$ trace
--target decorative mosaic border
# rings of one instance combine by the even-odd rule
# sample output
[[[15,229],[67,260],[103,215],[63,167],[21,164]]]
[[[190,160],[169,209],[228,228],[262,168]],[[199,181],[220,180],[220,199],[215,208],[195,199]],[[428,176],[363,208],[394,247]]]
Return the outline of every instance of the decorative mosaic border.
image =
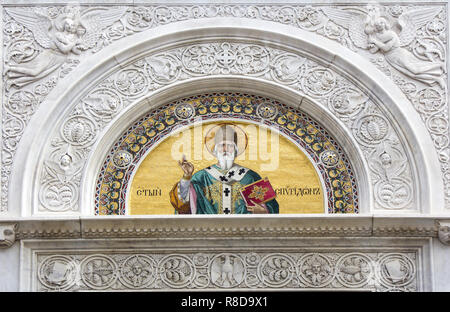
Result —
[[[61,124],[55,127],[52,139],[48,141],[40,175],[40,180],[38,196],[38,212],[53,212],[76,211],[80,208],[80,185],[85,163],[96,141],[104,130],[124,108],[135,103],[137,99],[164,86],[192,78],[228,74],[257,77],[284,85],[311,98],[340,120],[352,134],[356,143],[361,149],[370,170],[370,180],[374,189],[373,196],[375,209],[415,209],[420,193],[412,191],[416,188],[407,154],[405,143],[399,138],[398,133],[379,105],[366,96],[368,90],[361,90],[346,78],[330,69],[328,64],[320,64],[307,58],[302,54],[296,55],[288,52],[257,44],[220,40],[207,43],[189,45],[145,56],[105,77],[83,95]],[[214,62],[204,67],[197,61],[205,58]],[[251,58],[252,62],[241,62]],[[96,195],[89,195],[93,200]],[[95,185],[91,190],[95,193]]]
[[[416,251],[406,252],[382,252],[378,251],[364,252],[357,250],[333,252],[318,252],[314,251],[296,252],[267,252],[255,250],[251,252],[226,251],[222,252],[185,252],[170,253],[145,251],[133,252],[124,251],[91,253],[76,251],[53,253],[38,252],[37,257],[37,265],[34,275],[37,281],[35,291],[88,291],[111,290],[154,290],[187,289],[191,290],[220,289],[305,289],[314,290],[321,289],[381,291],[418,291],[420,286],[418,276],[418,256]]]
[[[356,179],[349,161],[342,149],[331,135],[317,122],[302,112],[270,99],[253,95],[238,93],[211,93],[181,99],[160,107],[147,114],[132,125],[115,143],[105,159],[97,180],[95,198],[95,215],[125,215],[126,193],[132,174],[148,150],[178,127],[191,124],[195,118],[199,118],[203,121],[210,121],[216,119],[245,120],[261,123],[269,127],[278,127],[279,131],[301,146],[310,156],[323,179],[328,201],[328,213],[358,213],[358,189]]]

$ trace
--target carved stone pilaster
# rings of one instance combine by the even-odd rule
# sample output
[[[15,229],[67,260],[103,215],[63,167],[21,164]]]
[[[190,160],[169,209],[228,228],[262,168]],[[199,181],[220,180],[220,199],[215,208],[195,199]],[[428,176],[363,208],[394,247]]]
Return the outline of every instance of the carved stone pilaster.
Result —
[[[0,248],[7,248],[11,247],[14,243],[16,239],[16,233],[18,228],[18,224],[16,223],[10,224],[12,223],[0,223]]]

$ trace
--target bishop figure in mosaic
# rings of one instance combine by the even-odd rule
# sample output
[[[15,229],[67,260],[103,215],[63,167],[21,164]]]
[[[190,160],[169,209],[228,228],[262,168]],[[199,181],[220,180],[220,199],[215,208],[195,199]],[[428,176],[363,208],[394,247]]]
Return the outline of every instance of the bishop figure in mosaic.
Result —
[[[279,205],[275,199],[260,204],[254,203],[247,204],[243,198],[240,192],[245,186],[261,180],[260,175],[252,170],[239,165],[234,162],[235,158],[246,150],[247,142],[247,137],[244,131],[236,125],[227,123],[217,125],[209,131],[205,138],[206,147],[217,159],[218,163],[194,173],[194,166],[183,157],[179,164],[184,173],[183,177],[172,189],[170,193],[171,204],[179,214],[224,214],[279,213]]]

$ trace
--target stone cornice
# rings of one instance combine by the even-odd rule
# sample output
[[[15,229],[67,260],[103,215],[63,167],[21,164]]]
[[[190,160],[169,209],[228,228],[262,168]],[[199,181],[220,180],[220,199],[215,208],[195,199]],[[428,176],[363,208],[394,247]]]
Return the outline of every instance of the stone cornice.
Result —
[[[71,239],[134,238],[182,239],[201,238],[216,239],[225,237],[230,238],[265,238],[338,237],[439,237],[439,231],[449,218],[444,216],[420,216],[416,215],[404,216],[377,216],[371,215],[331,216],[306,215],[302,216],[284,215],[275,217],[271,216],[240,216],[234,217],[186,216],[169,217],[165,216],[127,217],[73,217],[54,219],[33,218],[11,219],[0,219],[0,225],[12,225],[17,223],[16,240],[35,239]]]

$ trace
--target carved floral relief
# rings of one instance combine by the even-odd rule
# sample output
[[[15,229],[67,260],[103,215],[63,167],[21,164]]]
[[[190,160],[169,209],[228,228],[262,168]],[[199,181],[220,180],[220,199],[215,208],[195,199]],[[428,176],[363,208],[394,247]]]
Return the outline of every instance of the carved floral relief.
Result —
[[[420,284],[417,274],[417,254],[413,252],[394,253],[376,252],[353,252],[287,253],[283,252],[273,253],[254,251],[255,252],[195,253],[121,253],[123,252],[90,254],[69,252],[63,255],[38,253],[36,276],[38,282],[35,290],[42,291],[154,290],[185,289],[193,290],[220,289],[274,289],[281,288],[314,290],[320,288],[342,290],[346,289],[372,291],[419,291]]]
[[[4,90],[2,140],[2,178],[1,211],[7,211],[9,178],[16,148],[29,120],[57,83],[91,53],[96,53],[113,42],[142,31],[178,21],[201,18],[222,17],[245,18],[276,22],[309,31],[339,43],[369,60],[402,90],[418,113],[428,130],[441,164],[447,206],[450,206],[450,155],[448,103],[446,97],[446,70],[447,20],[445,7],[437,5],[406,4],[400,5],[366,6],[358,5],[336,7],[327,5],[191,5],[123,7],[117,6],[92,7],[86,6],[39,6],[25,7],[13,6],[3,8]],[[342,84],[339,75],[326,68],[314,65],[304,57],[255,45],[234,45],[228,41],[212,45],[195,45],[177,51],[150,55],[102,83],[102,87],[89,94],[65,122],[61,132],[62,140],[54,139],[52,156],[46,158],[46,167],[40,178],[44,190],[39,195],[42,209],[52,211],[77,210],[77,189],[82,163],[99,132],[131,99],[173,82],[191,77],[216,74],[236,74],[262,77],[291,87],[319,100],[353,129],[355,138],[364,148],[369,159],[377,206],[384,209],[402,209],[411,207],[413,185],[406,158],[381,111],[365,97],[365,92],[347,83]],[[398,172],[399,176],[395,178],[391,172]]]

